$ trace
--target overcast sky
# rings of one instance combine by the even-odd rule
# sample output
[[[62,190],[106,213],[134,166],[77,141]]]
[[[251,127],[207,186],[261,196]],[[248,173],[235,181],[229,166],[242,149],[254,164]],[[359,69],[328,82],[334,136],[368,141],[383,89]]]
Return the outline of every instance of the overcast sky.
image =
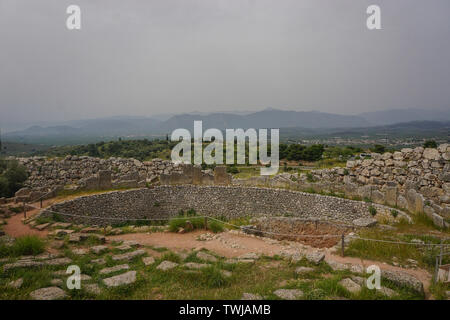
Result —
[[[338,113],[355,113],[395,108],[450,108],[450,0],[444,0],[208,0],[0,0],[0,122],[64,120],[121,115],[147,115],[196,111],[259,110],[269,107],[290,110],[313,110]],[[71,4],[80,5],[82,12],[82,31],[66,30],[66,7]],[[370,31],[366,28],[366,8],[371,4],[378,4],[382,11],[382,30]]]

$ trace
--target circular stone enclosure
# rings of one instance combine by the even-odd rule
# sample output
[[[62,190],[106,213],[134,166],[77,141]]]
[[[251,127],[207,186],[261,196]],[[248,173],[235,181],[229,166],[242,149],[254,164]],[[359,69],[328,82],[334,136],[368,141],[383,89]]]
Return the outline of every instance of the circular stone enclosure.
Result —
[[[125,221],[130,221],[140,219],[168,219],[177,215],[182,210],[194,209],[199,215],[231,219],[241,217],[277,216],[345,222],[350,223],[357,218],[370,217],[369,206],[375,207],[379,213],[389,216],[390,208],[385,206],[329,196],[279,189],[236,186],[212,186],[178,185],[176,186],[161,186],[123,191],[116,191],[94,195],[85,196],[55,204],[42,211],[42,216],[51,216],[59,213],[62,220],[79,224],[103,226],[112,225]]]

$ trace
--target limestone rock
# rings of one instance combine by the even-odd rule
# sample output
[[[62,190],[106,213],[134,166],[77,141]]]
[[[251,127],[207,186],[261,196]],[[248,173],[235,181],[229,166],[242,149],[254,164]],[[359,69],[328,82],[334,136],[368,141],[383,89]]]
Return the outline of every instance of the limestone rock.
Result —
[[[118,255],[112,256],[112,260],[116,261],[123,260],[131,260],[135,258],[136,257],[146,254],[146,251],[142,249],[140,249],[135,251],[134,251]]]
[[[135,282],[136,280],[136,271],[131,271],[115,276],[109,278],[103,279],[103,283],[108,287],[116,287],[118,286],[131,284]]]
[[[214,256],[204,252],[200,251],[195,255],[199,258],[199,259],[211,262],[216,262],[217,260],[218,259]]]
[[[67,294],[61,289],[57,287],[47,287],[49,288],[44,288],[38,289],[30,293],[30,297],[35,300],[58,300],[63,299],[67,297]]]
[[[360,291],[361,290],[361,286],[349,278],[346,278],[342,280],[338,283],[341,285],[346,289],[352,293],[356,293]]]
[[[280,298],[286,300],[295,300],[299,299],[303,297],[303,291],[296,289],[279,289],[273,292],[273,293]]]
[[[170,261],[168,261],[167,260],[162,262],[157,266],[156,270],[157,269],[165,271],[172,269],[178,266],[178,264]]]
[[[359,218],[352,221],[353,224],[358,227],[372,227],[376,225],[377,224],[377,220],[373,218],[368,218],[368,217],[366,218]]]
[[[147,266],[151,265],[155,263],[155,261],[154,257],[153,257],[149,256],[151,257],[144,257],[142,260],[145,266]]]
[[[263,300],[263,299],[260,295],[256,294],[248,293],[243,293],[241,300]]]
[[[129,269],[129,265],[127,264],[124,264],[120,265],[116,265],[116,266],[102,269],[98,272],[101,274],[107,274],[124,270],[128,270]]]
[[[419,293],[423,293],[424,291],[423,283],[420,280],[413,276],[407,273],[399,271],[383,270],[382,269],[381,275],[382,277],[391,281],[395,283],[400,286],[403,286],[408,287],[418,292]]]

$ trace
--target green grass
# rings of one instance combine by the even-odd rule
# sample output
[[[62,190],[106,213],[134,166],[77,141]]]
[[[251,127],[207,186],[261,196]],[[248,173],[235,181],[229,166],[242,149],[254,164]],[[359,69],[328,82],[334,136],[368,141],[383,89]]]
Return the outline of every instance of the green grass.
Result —
[[[353,240],[345,249],[345,255],[387,262],[392,262],[395,258],[397,263],[408,264],[407,260],[412,259],[417,261],[421,267],[425,268],[432,271],[435,263],[435,257],[440,251],[440,247],[433,247],[405,244],[396,244],[362,240]],[[409,242],[413,239],[418,239],[430,244],[440,243],[439,238],[431,236],[410,234],[411,235],[399,235],[392,232],[374,230],[360,233],[360,237],[387,240]],[[444,259],[444,263],[450,263],[450,257]],[[448,239],[445,243],[450,243]]]
[[[45,246],[45,242],[41,239],[36,236],[23,236],[17,238],[14,243],[10,246],[5,244],[0,244],[0,257],[8,257],[10,256],[15,257],[25,255],[37,255],[44,252]]]

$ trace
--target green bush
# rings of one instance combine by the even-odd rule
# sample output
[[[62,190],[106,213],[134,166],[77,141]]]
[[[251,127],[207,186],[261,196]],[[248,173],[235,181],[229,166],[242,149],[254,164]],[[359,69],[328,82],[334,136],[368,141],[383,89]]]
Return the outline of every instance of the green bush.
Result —
[[[222,232],[224,230],[223,225],[222,223],[215,221],[208,221],[208,229],[212,231],[214,233]]]
[[[368,211],[369,209],[369,213],[373,216],[375,216],[377,213],[377,209],[373,206],[369,206]]]
[[[423,146],[425,148],[437,148],[437,144],[436,141],[432,140],[429,140],[425,141],[425,142]]]
[[[6,170],[3,171],[0,177],[0,197],[9,197],[13,196],[16,191],[23,187],[23,183],[27,179],[28,175],[25,168],[21,166],[15,161],[8,162]]]
[[[392,216],[395,218],[398,216],[398,211],[394,209],[393,209],[390,211]]]

